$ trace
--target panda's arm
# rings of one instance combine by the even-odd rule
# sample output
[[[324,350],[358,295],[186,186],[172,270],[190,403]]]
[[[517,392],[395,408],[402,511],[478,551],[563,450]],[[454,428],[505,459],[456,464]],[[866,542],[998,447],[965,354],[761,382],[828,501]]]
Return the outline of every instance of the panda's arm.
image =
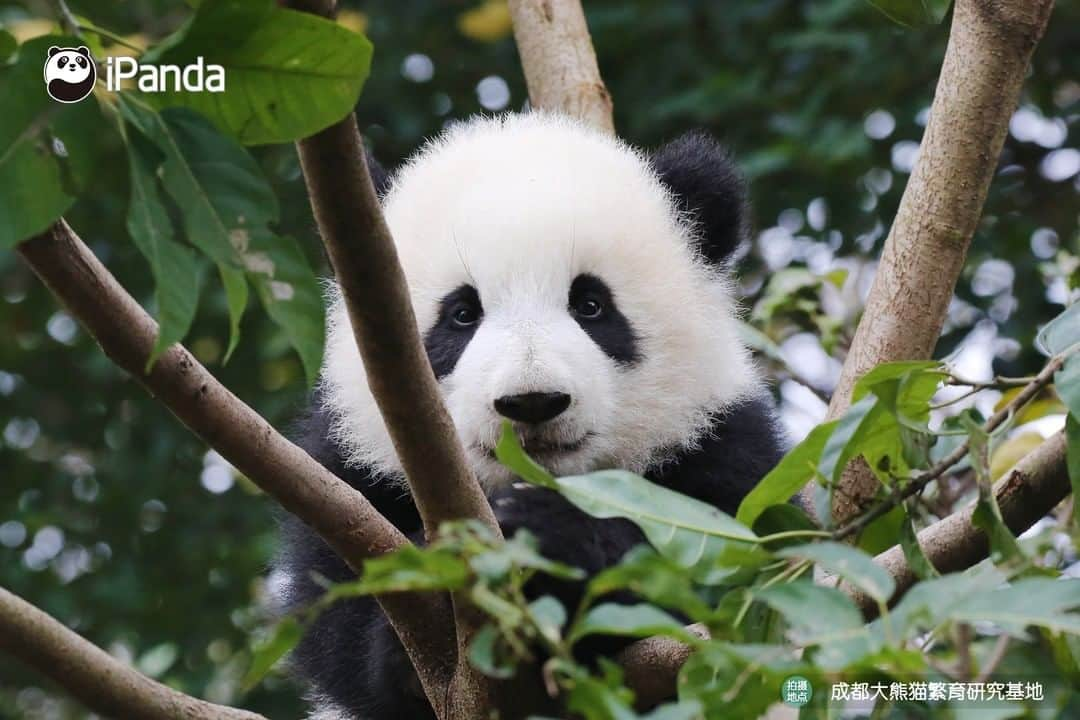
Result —
[[[319,703],[349,711],[349,717],[405,717],[423,720],[433,717],[406,654],[378,604],[372,598],[354,598],[335,602],[313,621],[289,659],[292,671],[309,684]],[[273,574],[282,612],[295,612],[307,607],[325,592],[321,578],[336,584],[356,579],[354,571],[310,528],[293,515],[282,515],[280,526],[281,547],[275,560]],[[360,491],[389,519],[415,542],[424,540],[419,518],[407,491],[373,475],[362,467],[345,466],[341,452],[329,437],[329,418],[316,400],[308,414],[294,428],[293,439],[319,462]]]
[[[784,454],[785,441],[770,400],[764,397],[749,400],[715,417],[707,433],[692,449],[683,450],[646,475],[648,479],[676,491],[709,503],[733,515],[742,499]],[[495,494],[492,499],[493,508],[505,536],[512,536],[518,529],[526,529],[538,538],[541,553],[547,557],[582,569],[589,577],[616,563],[635,545],[645,542],[645,538],[635,525],[623,519],[596,519],[579,510],[555,491],[519,483]],[[582,594],[582,584],[540,578],[530,594],[555,594],[570,610],[575,607]]]

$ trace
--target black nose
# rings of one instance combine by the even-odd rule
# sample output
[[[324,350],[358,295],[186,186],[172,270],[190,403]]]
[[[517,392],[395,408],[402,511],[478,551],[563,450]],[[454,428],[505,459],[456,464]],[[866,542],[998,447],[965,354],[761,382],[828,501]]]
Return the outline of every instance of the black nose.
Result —
[[[501,415],[512,420],[535,424],[553,419],[567,409],[571,402],[571,396],[561,392],[533,392],[529,393],[504,396],[494,400],[494,408]]]

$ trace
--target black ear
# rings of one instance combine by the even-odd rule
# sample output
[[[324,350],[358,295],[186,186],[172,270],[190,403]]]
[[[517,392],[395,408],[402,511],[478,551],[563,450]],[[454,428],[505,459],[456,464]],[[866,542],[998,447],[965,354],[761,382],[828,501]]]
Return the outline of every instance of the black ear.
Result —
[[[61,48],[57,46],[51,46],[48,51],[48,54],[50,58],[59,52],[60,52]]]
[[[673,193],[680,211],[689,213],[696,226],[700,250],[709,263],[720,264],[726,261],[748,234],[746,215],[748,206],[746,183],[727,150],[706,133],[698,131],[686,134],[658,149],[650,159],[661,180]]]
[[[89,49],[85,46],[80,46],[77,48],[77,52],[87,57],[90,57],[90,53]]]

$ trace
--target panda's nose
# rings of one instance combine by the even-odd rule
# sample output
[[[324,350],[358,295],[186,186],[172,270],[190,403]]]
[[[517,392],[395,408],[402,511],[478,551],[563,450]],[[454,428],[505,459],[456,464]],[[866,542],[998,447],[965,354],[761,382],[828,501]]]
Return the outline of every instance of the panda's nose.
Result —
[[[533,424],[537,424],[553,419],[566,410],[571,405],[571,395],[560,392],[532,392],[528,393],[504,396],[497,398],[494,402],[494,409],[501,415],[512,420]]]

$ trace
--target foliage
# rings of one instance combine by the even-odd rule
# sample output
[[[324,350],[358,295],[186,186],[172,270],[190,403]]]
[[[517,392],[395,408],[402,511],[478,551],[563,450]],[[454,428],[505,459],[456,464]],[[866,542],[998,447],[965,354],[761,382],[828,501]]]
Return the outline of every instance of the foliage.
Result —
[[[566,482],[583,504],[601,513],[615,497],[673,506],[659,517],[677,537],[590,581],[589,609],[604,608],[603,596],[625,587],[643,600],[639,607],[592,616],[593,627],[676,629],[646,607],[710,625],[715,634],[683,669],[683,695],[653,717],[692,717],[738,698],[746,709],[775,700],[780,683],[795,673],[819,684],[839,672],[852,682],[944,678],[969,653],[980,668],[994,653],[983,619],[1017,635],[1020,623],[1043,629],[1010,643],[997,674],[1034,674],[1054,681],[1077,676],[1079,642],[1049,619],[1075,617],[1037,574],[1075,561],[1075,524],[1044,527],[999,569],[936,578],[932,568],[884,622],[856,626],[847,597],[808,585],[811,534],[809,515],[821,517],[836,470],[847,456],[864,455],[882,478],[882,496],[949,452],[967,434],[938,409],[923,417],[931,388],[946,402],[951,382],[933,366],[910,368],[865,387],[865,403],[840,423],[816,427],[821,409],[800,390],[800,382],[827,394],[857,319],[861,295],[902,189],[944,48],[946,3],[869,3],[864,0],[734,3],[598,0],[585,7],[621,134],[647,148],[698,125],[729,142],[751,177],[759,232],[741,263],[741,289],[763,360],[777,376],[785,417],[800,443],[732,519],[708,515],[623,473]],[[321,355],[322,312],[314,277],[325,272],[291,140],[340,119],[356,102],[372,51],[359,29],[378,47],[357,116],[378,157],[392,166],[445,123],[478,112],[521,106],[526,97],[504,7],[498,0],[450,3],[374,0],[346,9],[340,25],[294,16],[267,1],[70,0],[82,38],[57,25],[52,1],[0,2],[0,247],[10,248],[63,214],[163,327],[161,346],[180,337],[234,391],[276,424],[295,415]],[[11,252],[0,251],[0,511],[0,583],[33,600],[96,642],[174,687],[283,718],[299,717],[298,691],[275,673],[253,682],[289,644],[295,629],[271,633],[252,674],[248,637],[259,630],[273,526],[269,503],[108,362]],[[980,341],[994,373],[1013,377],[1039,370],[1034,334],[1065,303],[1078,278],[1076,179],[1050,172],[1075,149],[1080,4],[1060,0],[1039,51],[936,356],[963,362]],[[527,606],[510,591],[517,575],[548,571],[529,564],[526,538],[509,544],[524,555],[508,559],[463,528],[436,573],[424,557],[386,561],[384,582],[486,585],[477,602],[520,614],[483,636],[472,656],[487,672],[505,672],[538,646],[573,648],[585,618],[542,598]],[[130,88],[61,107],[42,93],[40,60],[49,44],[87,43],[98,58],[142,52],[162,62],[184,62],[198,52],[228,67],[230,90],[215,108],[191,94],[143,95]],[[966,477],[986,466],[980,457],[864,530],[863,549],[902,539],[908,559],[920,553],[913,532],[979,491]],[[617,669],[583,667],[564,657],[551,668],[570,705],[590,717],[632,717]],[[0,657],[0,718],[86,717],[56,689]],[[301,82],[284,62],[295,22],[340,50],[304,56],[304,67],[325,70],[335,81]],[[1058,394],[1072,413],[1067,424],[1073,482],[1080,478],[1075,356],[1057,375]],[[804,511],[783,502],[811,478],[819,481],[818,505]],[[984,613],[1036,594],[1047,604],[1019,606],[1029,615],[988,618]],[[1016,424],[1062,411],[1045,392]],[[988,439],[991,468],[1011,440],[1000,433]],[[933,627],[925,654],[899,644]],[[819,617],[842,636],[823,637],[804,620]],[[894,718],[927,715],[917,703],[891,709]],[[999,386],[971,398],[986,415]],[[902,30],[872,6],[895,17],[929,23]],[[461,563],[489,551],[495,570]],[[244,313],[252,286],[266,311]],[[697,537],[709,551],[691,558],[686,541]],[[251,18],[246,22],[207,22],[212,15]]]

